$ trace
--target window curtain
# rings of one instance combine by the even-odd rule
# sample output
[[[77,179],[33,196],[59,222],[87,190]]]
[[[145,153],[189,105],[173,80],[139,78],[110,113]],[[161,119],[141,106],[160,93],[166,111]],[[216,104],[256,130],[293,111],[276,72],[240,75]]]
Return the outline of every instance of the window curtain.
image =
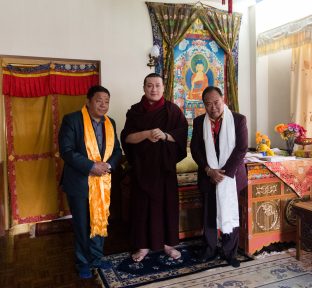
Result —
[[[290,85],[290,89],[291,105],[290,109],[291,115],[291,120],[304,126],[307,130],[307,136],[312,138],[312,71],[311,73],[312,65],[312,14],[306,17],[283,25],[259,34],[257,38],[257,52],[259,56],[265,55],[287,49],[292,49]]]
[[[298,123],[306,128],[307,132],[307,137],[312,137],[312,43],[311,43],[295,48],[292,51],[291,76],[291,111],[292,121]]]
[[[237,91],[237,80],[235,74],[236,64],[233,55],[233,49],[235,49],[236,41],[238,37],[241,21],[241,14],[235,13],[231,14],[205,5],[171,4],[158,3],[150,2],[146,2],[150,14],[152,25],[157,21],[161,32],[161,36],[166,45],[164,53],[164,62],[163,73],[165,81],[165,98],[172,101],[173,91],[173,63],[174,57],[173,52],[174,46],[180,42],[190,26],[199,17],[203,23],[218,44],[227,53],[226,64],[227,68],[226,73],[228,97],[228,104],[231,110],[238,112],[239,110]],[[160,38],[157,29],[153,26],[154,39],[158,45]],[[158,65],[155,69],[159,69]]]
[[[98,67],[93,64],[82,64],[48,63],[37,65],[21,65],[17,64],[11,65],[3,62],[3,94],[5,98],[6,125],[7,133],[8,177],[12,218],[12,225],[35,222],[54,219],[69,213],[64,194],[60,189],[59,184],[63,164],[58,151],[58,130],[64,114],[81,109],[85,101],[87,89],[91,86],[99,83]]]
[[[264,32],[259,34],[257,38],[257,53],[259,56],[268,54],[276,52],[281,50],[295,48],[305,44],[312,43],[312,14],[310,16],[297,20]]]

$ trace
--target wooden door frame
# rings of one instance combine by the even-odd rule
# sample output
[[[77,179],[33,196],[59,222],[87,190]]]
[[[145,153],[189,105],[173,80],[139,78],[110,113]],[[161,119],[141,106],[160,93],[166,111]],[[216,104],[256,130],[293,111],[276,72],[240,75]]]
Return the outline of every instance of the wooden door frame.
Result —
[[[0,171],[0,219],[5,219],[0,221],[0,237],[5,235],[5,231],[11,228],[11,219],[9,203],[8,174],[7,169],[7,149],[6,145],[7,141],[7,136],[5,116],[4,100],[4,96],[2,93],[2,80],[3,72],[2,66],[3,62],[13,64],[22,64],[29,65],[47,63],[49,62],[54,63],[83,64],[88,63],[93,64],[97,64],[99,68],[99,83],[101,84],[101,60],[76,59],[64,58],[41,57],[33,56],[5,55],[4,55],[0,55],[0,113],[1,111],[0,118],[0,170],[2,168],[3,178],[2,180],[1,176],[1,170]],[[21,229],[21,231],[25,232],[25,229]]]

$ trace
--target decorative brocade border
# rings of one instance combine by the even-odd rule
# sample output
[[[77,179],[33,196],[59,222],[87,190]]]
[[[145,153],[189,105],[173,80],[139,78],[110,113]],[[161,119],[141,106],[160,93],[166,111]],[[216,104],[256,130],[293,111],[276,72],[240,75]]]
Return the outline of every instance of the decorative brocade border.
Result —
[[[11,101],[11,96],[4,96],[5,102],[5,109],[7,134],[8,168],[8,182],[10,194],[11,205],[13,225],[18,224],[29,223],[55,219],[65,215],[69,214],[69,211],[64,211],[65,207],[63,201],[63,197],[62,192],[58,184],[58,194],[59,210],[60,212],[56,213],[40,215],[36,216],[24,217],[19,216],[18,199],[18,195],[16,187],[16,168],[15,163],[19,161],[31,161],[43,159],[55,159],[56,179],[56,183],[59,182],[61,173],[60,168],[61,168],[60,159],[58,151],[57,135],[58,123],[57,95],[52,97],[53,125],[53,146],[54,152],[50,152],[37,154],[20,155],[16,155],[14,148],[13,129],[13,119]]]
[[[50,65],[38,65],[35,67],[9,67],[11,70],[10,75],[3,75],[10,77],[15,73],[18,73],[9,80],[10,81],[14,78],[32,86],[30,90],[24,89],[24,92],[34,92],[36,95],[25,94],[17,96],[10,94],[10,91],[17,91],[12,82],[8,82],[6,93],[4,93],[4,104],[7,135],[6,141],[7,147],[8,183],[10,195],[11,216],[14,225],[19,224],[36,222],[55,219],[65,215],[71,214],[66,209],[64,201],[64,195],[59,185],[61,174],[62,161],[59,154],[58,147],[58,130],[60,125],[59,120],[59,95],[77,96],[84,95],[87,90],[90,86],[99,84],[99,76],[97,71],[91,71],[98,68],[94,65],[75,65],[59,64],[55,66],[54,74],[49,72],[50,76],[58,83],[58,87],[65,93],[49,94],[51,100],[52,126],[53,131],[52,138],[52,151],[44,153],[31,154],[25,155],[16,155],[14,144],[13,118],[12,109],[12,97],[44,97],[49,96],[44,92],[47,92],[46,88],[41,87],[42,82],[36,82],[45,72],[47,68],[51,69]],[[58,212],[50,214],[46,214],[27,217],[21,217],[18,205],[18,194],[16,180],[16,165],[17,161],[35,161],[41,159],[53,159],[55,167],[55,181],[57,189]],[[69,83],[74,89],[68,89]],[[44,95],[37,94],[41,91]],[[73,75],[81,77],[69,77]],[[37,87],[39,90],[34,89]]]

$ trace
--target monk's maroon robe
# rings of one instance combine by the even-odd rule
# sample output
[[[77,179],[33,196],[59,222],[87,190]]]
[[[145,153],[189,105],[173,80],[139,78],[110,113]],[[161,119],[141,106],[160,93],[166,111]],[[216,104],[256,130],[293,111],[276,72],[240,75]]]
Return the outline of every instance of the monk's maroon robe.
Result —
[[[121,142],[128,161],[130,165],[131,187],[130,213],[131,233],[131,241],[133,249],[149,248],[153,250],[163,249],[164,244],[173,246],[178,244],[179,213],[178,202],[178,194],[176,170],[176,163],[182,160],[186,155],[187,133],[188,124],[183,114],[178,106],[168,101],[161,107],[154,111],[146,112],[141,102],[134,104],[127,113],[125,126],[121,134]],[[155,144],[147,139],[137,144],[131,144],[124,142],[128,134],[158,128],[172,136],[176,142],[158,140]]]

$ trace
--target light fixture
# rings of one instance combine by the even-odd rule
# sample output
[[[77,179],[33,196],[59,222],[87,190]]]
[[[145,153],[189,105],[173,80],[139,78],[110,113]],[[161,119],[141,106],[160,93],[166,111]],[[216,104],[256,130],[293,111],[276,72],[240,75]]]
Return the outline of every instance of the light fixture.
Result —
[[[160,55],[160,49],[158,45],[153,45],[149,54],[149,61],[146,65],[150,67],[150,69],[155,66],[158,62],[158,59]]]

